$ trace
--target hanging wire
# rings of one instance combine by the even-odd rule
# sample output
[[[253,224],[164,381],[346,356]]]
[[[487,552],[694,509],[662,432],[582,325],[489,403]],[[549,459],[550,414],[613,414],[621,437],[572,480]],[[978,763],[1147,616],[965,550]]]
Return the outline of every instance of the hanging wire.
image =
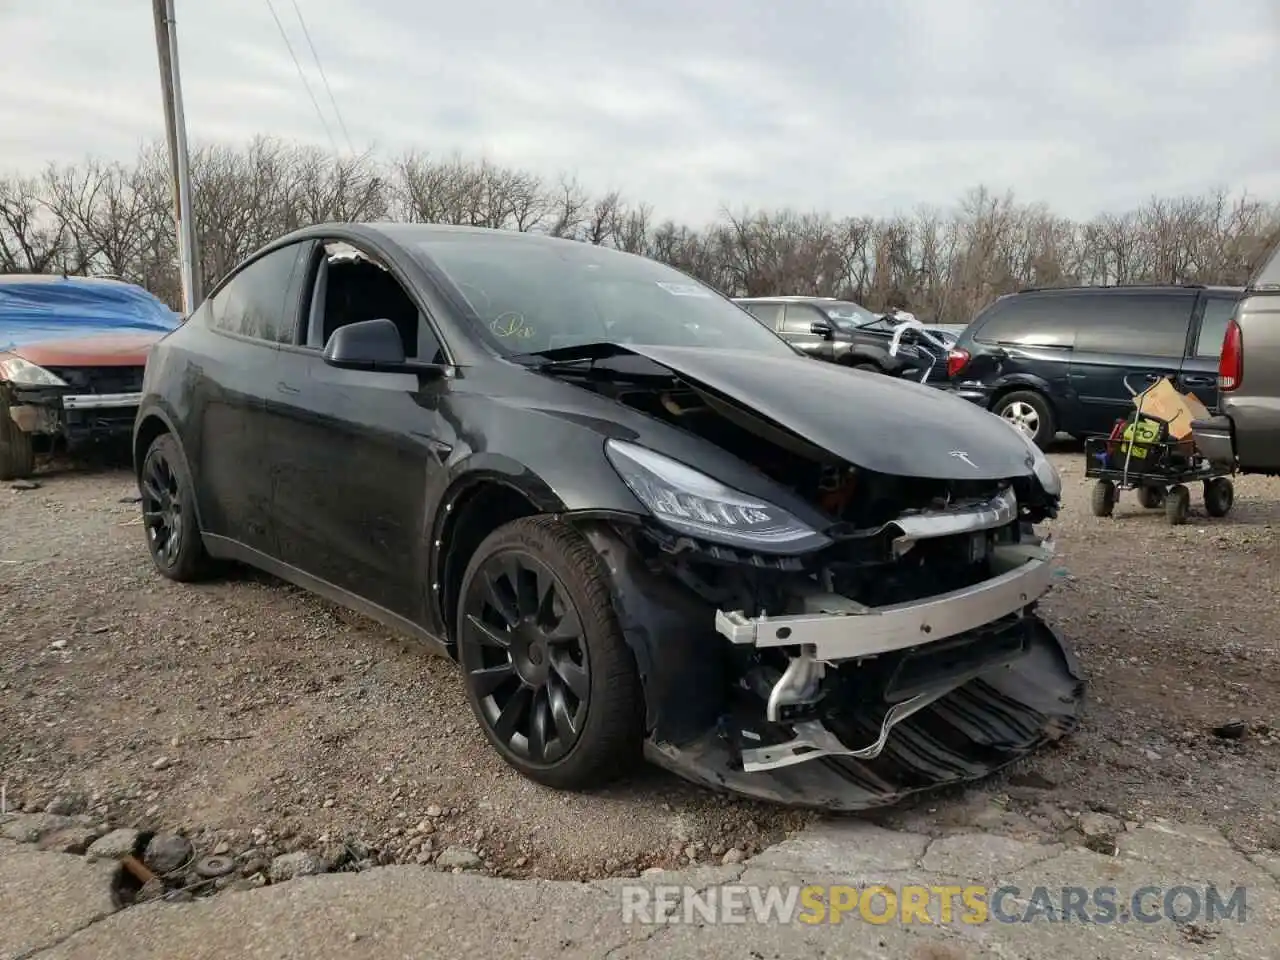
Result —
[[[293,8],[301,26],[304,35],[338,123],[348,147],[354,155],[356,153],[353,143],[320,59],[304,17],[297,0],[291,0]]]
[[[264,0],[277,26],[295,67],[335,153],[339,152],[338,145],[328,124],[297,57],[283,25],[275,10],[272,0]]]

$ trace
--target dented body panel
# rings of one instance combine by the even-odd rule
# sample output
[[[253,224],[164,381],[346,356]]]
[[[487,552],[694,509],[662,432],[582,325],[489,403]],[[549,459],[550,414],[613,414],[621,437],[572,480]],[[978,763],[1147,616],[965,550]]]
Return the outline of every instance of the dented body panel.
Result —
[[[1068,652],[1035,612],[1055,569],[1052,545],[1034,535],[1034,524],[1056,513],[1059,492],[1038,453],[998,418],[931,387],[814,362],[773,337],[749,350],[602,341],[523,353],[495,344],[465,298],[414,246],[420,237],[466,238],[491,232],[430,226],[332,224],[303,229],[262,250],[210,294],[215,305],[224,286],[265,256],[300,251],[275,342],[221,331],[209,300],[151,353],[134,438],[136,463],[159,431],[173,433],[194,478],[197,511],[208,552],[249,562],[418,637],[452,656],[460,574],[480,538],[515,517],[553,513],[576,527],[598,555],[617,622],[643,685],[648,753],[654,761],[701,783],[788,803],[844,810],[879,805],[925,787],[979,777],[1072,730],[1083,689]],[[386,371],[335,369],[315,347],[310,289],[323,258],[305,253],[320,241],[346,243],[375,259],[401,284],[418,315],[417,341],[433,344],[432,364]],[[698,476],[811,532],[794,551],[776,543],[751,546],[678,528],[658,517],[609,456],[618,443],[642,449]],[[512,235],[493,242],[606,264],[628,255],[545,238]],[[718,295],[665,279],[678,297]],[[730,321],[760,327],[749,315],[726,303]]]

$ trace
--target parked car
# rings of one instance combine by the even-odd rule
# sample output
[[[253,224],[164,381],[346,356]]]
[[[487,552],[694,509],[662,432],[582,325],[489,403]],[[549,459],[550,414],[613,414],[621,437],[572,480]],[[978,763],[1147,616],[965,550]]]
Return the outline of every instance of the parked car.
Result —
[[[1212,461],[1232,464],[1243,473],[1280,475],[1280,242],[1249,283],[1226,328],[1220,355],[1217,384],[1219,395],[1219,415],[1191,424],[1197,447]]]
[[[1132,411],[1132,396],[1124,381],[1138,390],[1167,376],[1180,391],[1193,393],[1210,408],[1216,402],[1218,361],[1224,332],[1242,292],[1241,288],[1189,286],[1053,287],[1000,296],[977,315],[961,334],[948,357],[946,377],[954,393],[1005,418],[1043,448],[1060,431],[1080,437],[1104,433]]]
[[[828,298],[798,297],[738,298],[734,301],[796,348],[816,358],[872,372],[917,379],[934,358],[911,343],[901,344],[897,356],[890,355],[889,347],[894,327],[893,322],[854,302]]]
[[[976,778],[1075,728],[1081,685],[1069,654],[1033,609],[1054,575],[1053,547],[1036,536],[1033,525],[1057,512],[1062,483],[1045,456],[1015,430],[967,403],[920,385],[809,361],[720,294],[666,265],[593,245],[514,232],[419,224],[330,224],[306,228],[275,241],[238,266],[150,356],[134,442],[146,538],[157,571],[177,581],[206,575],[212,560],[241,560],[368,615],[459,661],[473,713],[496,752],[525,776],[561,788],[607,781],[642,754],[692,780],[771,800],[842,809],[870,807],[931,786]]]
[[[161,337],[176,328],[183,318],[141,287],[113,279],[36,275],[0,275],[0,480],[30,476],[38,452],[58,447],[70,450],[97,439],[128,439],[135,421],[147,351]]]

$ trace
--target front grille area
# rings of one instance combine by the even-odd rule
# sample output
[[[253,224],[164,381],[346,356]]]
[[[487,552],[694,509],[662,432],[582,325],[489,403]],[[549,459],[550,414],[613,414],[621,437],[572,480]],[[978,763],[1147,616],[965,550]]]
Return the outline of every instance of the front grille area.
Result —
[[[141,391],[144,371],[144,366],[66,367],[51,366],[45,368],[65,382],[74,392],[89,394],[105,394],[136,393]]]

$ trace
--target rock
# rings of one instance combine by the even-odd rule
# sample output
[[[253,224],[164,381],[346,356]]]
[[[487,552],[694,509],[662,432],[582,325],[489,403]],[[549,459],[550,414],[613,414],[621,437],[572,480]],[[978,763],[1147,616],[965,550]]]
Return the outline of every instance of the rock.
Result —
[[[144,861],[148,867],[156,873],[162,875],[172,873],[185,865],[191,858],[194,852],[191,842],[184,837],[173,834],[157,834],[148,842],[144,856]]]
[[[54,650],[65,650],[68,644],[67,640],[63,639],[59,639],[51,642],[49,647]]]
[[[44,809],[47,814],[62,816],[68,816],[83,812],[83,803],[72,798],[59,796],[50,801]]]
[[[95,827],[72,826],[54,832],[42,838],[39,842],[39,849],[54,852],[79,855],[85,854],[91,844],[102,835],[102,830]]]
[[[16,480],[11,483],[11,489],[15,491],[27,491],[40,489],[42,485],[39,481],[25,480]]]
[[[458,869],[473,869],[481,865],[481,859],[475,852],[463,847],[452,846],[447,848],[440,853],[435,861],[437,866],[443,870]]]
[[[136,851],[141,836],[138,830],[123,828],[114,830],[94,842],[87,850],[87,854],[90,859],[115,859],[132,854]]]
[[[1213,735],[1222,739],[1238,740],[1243,738],[1248,731],[1247,725],[1242,720],[1232,720],[1212,728]]]
[[[163,771],[168,769],[172,765],[172,761],[168,757],[161,756],[152,763],[152,769],[156,771]]]
[[[154,877],[143,884],[135,897],[135,903],[143,903],[163,898],[166,890],[164,883],[158,877]]]
[[[433,804],[427,807],[426,812],[426,817],[437,818],[443,815],[443,809],[437,805]]]
[[[651,878],[660,876],[666,872],[663,867],[650,867],[641,871],[641,878]]]
[[[266,878],[263,874],[259,873],[251,877],[238,879],[227,885],[225,889],[235,892],[243,892],[255,890],[262,887],[267,883]]]
[[[35,843],[45,836],[74,826],[74,821],[67,817],[44,813],[31,813],[14,816],[0,827],[0,838],[22,843]]]
[[[744,858],[744,852],[738,849],[734,848],[725,852],[722,859],[722,865],[728,865],[737,864],[743,862]]]
[[[267,872],[271,883],[281,883],[298,877],[316,875],[324,873],[324,864],[320,856],[309,851],[299,851],[279,856],[272,860]]]
[[[1085,812],[1079,816],[1079,824],[1081,832],[1087,837],[1109,837],[1123,831],[1123,823],[1115,818],[1105,814],[1094,812]]]
[[[231,845],[227,842],[224,841],[219,843],[214,848],[212,853],[216,856],[225,856],[229,854],[231,850]]]

